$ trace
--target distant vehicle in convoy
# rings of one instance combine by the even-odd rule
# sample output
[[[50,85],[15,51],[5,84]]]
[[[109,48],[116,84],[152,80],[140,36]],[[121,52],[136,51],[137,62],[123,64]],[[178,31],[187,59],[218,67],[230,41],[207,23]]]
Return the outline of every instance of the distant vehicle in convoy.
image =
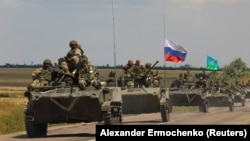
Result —
[[[170,121],[170,116],[169,97],[169,93],[168,88],[164,87],[148,85],[144,85],[144,84],[140,85],[136,85],[135,79],[133,78],[120,78],[117,83],[119,88],[123,89],[121,90],[122,100],[122,113],[125,114],[132,114],[151,113],[155,113],[160,112],[161,118],[163,122],[167,122]],[[149,71],[159,62],[157,60],[154,65],[151,67]],[[145,77],[147,77],[147,73],[146,71]],[[149,80],[153,78],[145,78]]]
[[[218,88],[219,89],[214,89],[210,90],[207,96],[207,98],[209,101],[209,106],[212,107],[221,107],[228,106],[230,112],[234,111],[234,107],[236,103],[241,103],[241,106],[244,107],[245,105],[245,98],[246,92],[243,88],[241,91],[237,91],[232,89],[228,89],[227,91],[222,91]]]
[[[241,106],[244,107],[245,105],[247,92],[245,88],[241,88],[240,90],[234,90],[233,93],[233,102],[236,103],[241,103]]]
[[[170,88],[169,92],[170,100],[170,108],[172,113],[173,107],[174,106],[199,106],[199,111],[202,112],[208,112],[208,104],[207,93],[206,89],[200,88],[187,88],[184,86],[185,87],[177,88]]]
[[[84,90],[79,89],[79,86],[52,86],[40,87],[31,91],[26,91],[24,95],[28,98],[28,102],[24,110],[24,115],[26,131],[28,137],[35,137],[46,136],[47,132],[48,124],[68,123],[87,122],[101,122],[103,121],[105,125],[120,125],[122,121],[122,105],[121,88],[117,87],[104,87],[97,89],[92,86],[88,87]]]
[[[219,91],[221,90],[216,88],[212,89],[211,89],[208,91],[207,98],[209,102],[209,107],[229,107],[229,110],[230,112],[234,110],[234,95],[232,91],[225,92]]]

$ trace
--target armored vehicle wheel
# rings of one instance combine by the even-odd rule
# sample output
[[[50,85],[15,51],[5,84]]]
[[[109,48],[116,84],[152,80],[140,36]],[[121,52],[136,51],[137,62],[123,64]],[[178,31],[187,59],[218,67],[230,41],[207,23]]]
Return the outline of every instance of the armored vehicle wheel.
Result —
[[[25,116],[25,124],[26,132],[27,136],[31,138],[38,137],[42,137],[47,136],[47,132],[48,124],[46,123],[41,122],[37,122],[35,121],[32,113],[29,107],[30,107],[30,104],[27,104],[25,111],[24,110]]]
[[[208,102],[205,98],[205,100],[202,100],[202,102],[200,106],[199,107],[199,111],[202,112],[208,112]]]
[[[169,103],[169,113],[172,113],[173,111],[173,105],[171,104],[171,100]]]
[[[161,117],[163,122],[167,122],[170,121],[170,113],[169,115],[170,111],[169,113],[169,108],[164,105],[160,105],[160,107]]]
[[[104,125],[121,125],[122,119],[122,115],[119,113],[104,112],[103,115]]]
[[[233,102],[229,102],[229,110],[231,113],[234,109],[234,103]]]
[[[246,106],[245,105],[245,99],[243,99],[242,102],[242,107]]]
[[[34,121],[32,116],[25,116],[25,124],[27,136],[32,138],[35,137],[45,137],[47,134],[47,127],[48,127],[47,123],[39,123]]]

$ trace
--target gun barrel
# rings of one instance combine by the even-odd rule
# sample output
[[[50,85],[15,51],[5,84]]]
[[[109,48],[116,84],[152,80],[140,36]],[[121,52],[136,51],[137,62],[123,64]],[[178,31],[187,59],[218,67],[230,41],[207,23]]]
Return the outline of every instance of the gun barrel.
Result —
[[[153,67],[152,65],[146,73],[145,73],[144,77],[154,68],[157,63],[159,63],[158,59],[153,65]]]

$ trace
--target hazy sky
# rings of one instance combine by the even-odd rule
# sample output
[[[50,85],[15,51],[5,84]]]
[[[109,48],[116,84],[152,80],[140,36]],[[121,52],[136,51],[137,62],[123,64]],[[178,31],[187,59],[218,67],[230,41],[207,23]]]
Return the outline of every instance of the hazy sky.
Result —
[[[104,65],[109,64],[110,66],[126,64],[128,59],[136,60],[140,59],[142,63],[159,61],[159,65],[176,66],[188,64],[197,67],[206,67],[206,55],[209,55],[217,59],[221,67],[230,63],[235,59],[240,58],[250,67],[250,49],[248,49],[250,42],[250,0],[113,0],[113,13],[112,10],[112,0],[0,0],[0,41],[1,45],[0,58],[0,66],[7,63],[16,64],[41,64],[45,58],[50,58],[54,63],[59,58],[65,56],[69,49],[69,42],[73,39],[78,41],[89,58],[90,62],[94,65]],[[183,46],[188,50],[185,62],[176,63],[164,61],[164,40],[165,38]]]

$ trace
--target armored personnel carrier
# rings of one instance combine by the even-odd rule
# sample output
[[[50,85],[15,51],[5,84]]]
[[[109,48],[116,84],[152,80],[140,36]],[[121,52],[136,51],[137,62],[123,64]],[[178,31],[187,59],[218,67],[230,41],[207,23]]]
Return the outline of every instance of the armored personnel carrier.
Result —
[[[173,80],[169,86],[170,88],[169,92],[170,96],[170,101],[171,113],[173,108],[173,106],[198,106],[201,113],[202,112],[208,112],[208,101],[206,97],[207,90],[206,87],[206,78],[202,78],[206,75],[193,75],[190,70],[187,70],[187,73],[182,73],[177,77]]]
[[[246,93],[245,98],[250,98],[250,88],[248,87],[246,87],[245,90]]]
[[[247,90],[244,88],[239,89],[241,90],[232,90],[233,92],[233,102],[236,103],[241,103],[241,106],[244,107],[245,105],[246,100]]]
[[[56,86],[40,87],[31,91],[26,91],[24,95],[28,98],[28,102],[24,110],[26,132],[28,137],[46,136],[47,132],[48,124],[68,123],[87,122],[101,122],[103,121],[105,125],[117,125],[121,124],[122,120],[122,105],[121,88],[117,87],[104,87],[97,89],[91,86],[83,90],[77,86],[71,85],[73,86]]]
[[[172,107],[175,106],[199,106],[200,113],[201,112],[208,112],[208,102],[206,89],[200,88],[188,88],[184,86],[183,87],[177,88],[170,88],[169,92],[170,100],[170,109],[172,113]]]
[[[151,113],[155,113],[160,112],[162,121],[165,122],[169,121],[170,119],[169,98],[169,93],[168,88],[158,86],[148,85],[144,85],[143,83],[137,84],[136,80],[133,78],[126,78],[126,77],[119,80],[118,81],[118,85],[122,90],[121,89],[122,101],[122,110],[123,114],[132,114]],[[145,73],[145,77],[147,77],[148,72],[159,62],[157,60],[154,65],[151,67],[149,71]],[[148,78],[147,80],[148,80],[152,78]]]
[[[229,107],[229,110],[230,112],[234,110],[234,93],[231,91],[222,91],[218,88],[212,88],[208,91],[207,96],[207,98],[209,102],[209,107]]]

